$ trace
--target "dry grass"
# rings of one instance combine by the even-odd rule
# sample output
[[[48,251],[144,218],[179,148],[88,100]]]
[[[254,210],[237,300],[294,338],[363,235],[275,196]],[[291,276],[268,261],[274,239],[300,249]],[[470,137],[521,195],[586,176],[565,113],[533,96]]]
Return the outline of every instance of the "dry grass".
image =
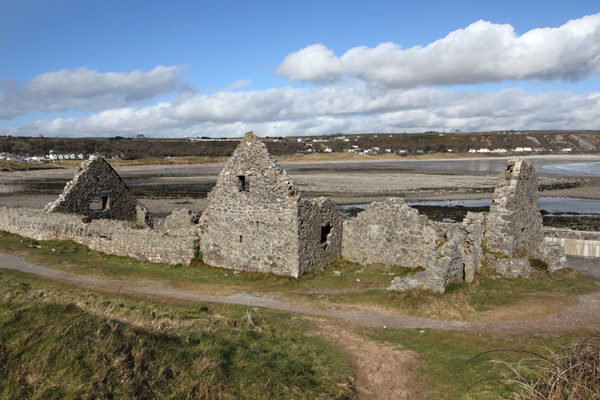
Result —
[[[517,353],[526,354],[528,358],[523,358],[517,362],[495,359],[490,362],[506,367],[509,371],[502,374],[504,383],[517,388],[514,395],[521,399],[532,400],[589,400],[600,399],[600,333],[596,333],[573,340],[569,345],[561,347],[556,351],[544,346],[544,354],[527,350],[490,350],[478,354],[467,361],[461,370],[468,364],[481,357],[493,353]]]
[[[529,400],[590,399],[600,399],[600,333],[576,340],[566,347],[556,352],[550,351],[549,357],[532,353],[533,358],[525,359],[516,364],[509,363],[502,361],[496,361],[508,367],[512,374],[506,377],[507,381],[518,386],[522,397]]]

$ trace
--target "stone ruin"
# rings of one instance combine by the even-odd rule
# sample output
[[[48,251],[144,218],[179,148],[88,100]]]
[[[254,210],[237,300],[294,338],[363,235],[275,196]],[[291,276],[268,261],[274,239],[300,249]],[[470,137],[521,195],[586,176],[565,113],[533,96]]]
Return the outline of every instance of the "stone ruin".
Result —
[[[511,277],[523,276],[528,277],[532,269],[529,259],[535,258],[545,262],[551,271],[562,268],[567,261],[559,244],[544,242],[535,170],[531,164],[522,160],[509,160],[505,171],[501,174],[489,213],[468,213],[462,224],[433,222],[407,205],[399,198],[371,204],[353,220],[345,221],[344,225],[342,254],[346,259],[364,264],[382,263],[400,265],[411,268],[423,268],[421,272],[408,276],[395,278],[388,290],[402,291],[417,288],[442,292],[449,283],[464,281],[471,282],[479,266],[485,261],[501,275]]]
[[[429,221],[427,216],[419,214],[417,210],[408,206],[402,199],[388,199],[384,201],[372,203],[354,219],[344,222],[342,254],[345,259],[363,264],[387,264],[424,269],[422,271],[407,277],[396,277],[388,290],[406,290],[417,287],[442,293],[448,284],[465,280],[472,281],[480,260],[482,231],[481,219],[474,214],[462,224],[454,224]]]
[[[78,168],[73,179],[67,183],[62,194],[53,202],[46,206],[45,211],[52,213],[66,213],[82,215],[89,221],[96,219],[110,219],[136,222],[143,226],[152,224],[152,220],[147,210],[131,193],[116,171],[102,157],[93,156],[88,160],[83,162]]]
[[[528,258],[535,258],[546,262],[551,270],[559,269],[565,266],[566,258],[559,245],[544,241],[542,218],[539,208],[539,199],[535,169],[533,165],[521,159],[507,161],[506,168],[501,174],[495,191],[490,211],[485,217],[485,239],[487,250],[487,258],[491,266],[503,275],[512,277],[521,276],[528,277],[532,269]]]
[[[205,262],[210,265],[239,270],[266,272],[297,277],[304,273],[323,269],[338,260],[341,254],[342,222],[338,206],[330,200],[321,198],[315,201],[309,201],[301,197],[293,183],[262,142],[250,131],[243,139],[219,175],[216,185],[208,196],[208,206],[200,218],[200,251]]]
[[[551,272],[565,265],[566,259],[559,244],[544,241],[534,166],[522,160],[510,160],[500,178],[489,213],[469,213],[461,223],[444,223],[431,221],[400,199],[389,199],[371,204],[353,220],[342,222],[338,206],[329,199],[321,198],[310,201],[301,197],[294,184],[260,140],[251,131],[243,139],[220,173],[215,187],[208,196],[208,208],[201,214],[186,210],[176,210],[160,223],[153,227],[148,211],[135,198],[112,167],[102,158],[94,157],[82,164],[59,198],[43,211],[0,207],[0,229],[38,240],[72,240],[96,250],[147,261],[174,264],[188,264],[200,254],[208,265],[226,268],[298,277],[304,273],[322,270],[342,257],[363,264],[389,264],[422,269],[413,275],[395,278],[388,289],[401,291],[417,288],[442,292],[449,283],[464,281],[471,282],[480,266],[485,263],[504,276],[528,276],[531,270],[529,259],[536,258],[546,262]]]

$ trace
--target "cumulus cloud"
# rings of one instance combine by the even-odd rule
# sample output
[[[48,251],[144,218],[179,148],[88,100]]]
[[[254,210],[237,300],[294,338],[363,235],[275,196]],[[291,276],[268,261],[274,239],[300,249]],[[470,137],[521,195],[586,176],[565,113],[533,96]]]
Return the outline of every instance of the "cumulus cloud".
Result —
[[[518,36],[511,25],[502,25],[480,20],[424,47],[416,46],[405,50],[395,43],[383,43],[373,48],[363,47],[352,48],[339,57],[323,44],[315,44],[288,55],[275,71],[279,76],[287,76],[293,81],[303,81],[324,84],[340,80],[348,76],[392,88],[405,88],[425,86],[469,84],[510,80],[556,80],[575,81],[600,72],[600,13],[570,21],[557,28],[534,29]]]
[[[73,70],[64,69],[50,72],[34,77],[22,87],[17,87],[15,83],[11,81],[0,82],[0,119],[9,119],[21,114],[32,111],[53,112],[72,110],[101,110],[139,104],[161,95],[188,90],[185,79],[179,75],[185,66],[158,66],[150,71],[135,70],[128,73],[110,72],[102,73],[88,69],[84,67]]]
[[[276,136],[329,134],[333,132],[357,133],[370,132],[418,132],[433,130],[445,132],[454,130],[475,131],[517,129],[596,129],[600,124],[600,93],[575,94],[564,92],[529,94],[519,88],[503,90],[497,93],[457,91],[427,88],[401,89],[387,89],[362,82],[352,86],[334,85],[323,88],[310,88],[298,89],[289,87],[259,91],[239,92],[223,91],[210,94],[183,95],[173,101],[140,108],[130,107],[103,111],[88,117],[67,118],[36,122],[19,127],[0,129],[0,134],[7,135],[88,136],[110,136],[142,133],[149,137],[207,136],[224,137],[239,136],[251,129],[259,134]]]

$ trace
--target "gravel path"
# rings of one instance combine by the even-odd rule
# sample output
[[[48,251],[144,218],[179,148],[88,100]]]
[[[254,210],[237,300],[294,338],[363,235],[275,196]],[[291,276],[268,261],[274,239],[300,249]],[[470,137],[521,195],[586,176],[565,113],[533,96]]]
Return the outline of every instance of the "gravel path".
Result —
[[[327,309],[318,309],[307,306],[290,304],[266,295],[254,295],[243,293],[226,296],[215,296],[177,289],[148,281],[135,281],[111,280],[98,277],[79,275],[36,265],[19,256],[0,253],[0,268],[16,270],[48,278],[72,282],[77,284],[133,294],[140,294],[199,302],[211,302],[272,308],[302,314],[315,315],[343,320],[358,326],[398,328],[432,329],[483,332],[514,333],[600,329],[600,293],[577,296],[577,304],[562,312],[539,318],[533,318],[522,320],[511,320],[499,322],[452,320],[442,320],[429,318],[405,316],[388,311],[352,306],[337,306]]]

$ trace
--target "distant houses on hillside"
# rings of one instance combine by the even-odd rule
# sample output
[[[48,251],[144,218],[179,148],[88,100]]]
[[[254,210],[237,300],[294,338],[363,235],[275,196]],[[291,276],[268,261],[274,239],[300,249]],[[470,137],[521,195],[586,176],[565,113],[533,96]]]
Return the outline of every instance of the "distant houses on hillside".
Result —
[[[76,154],[72,153],[62,154],[55,153],[51,150],[48,155],[40,156],[30,156],[16,155],[9,153],[0,153],[0,160],[27,162],[51,163],[52,162],[66,160],[82,160],[85,158],[83,154]]]

